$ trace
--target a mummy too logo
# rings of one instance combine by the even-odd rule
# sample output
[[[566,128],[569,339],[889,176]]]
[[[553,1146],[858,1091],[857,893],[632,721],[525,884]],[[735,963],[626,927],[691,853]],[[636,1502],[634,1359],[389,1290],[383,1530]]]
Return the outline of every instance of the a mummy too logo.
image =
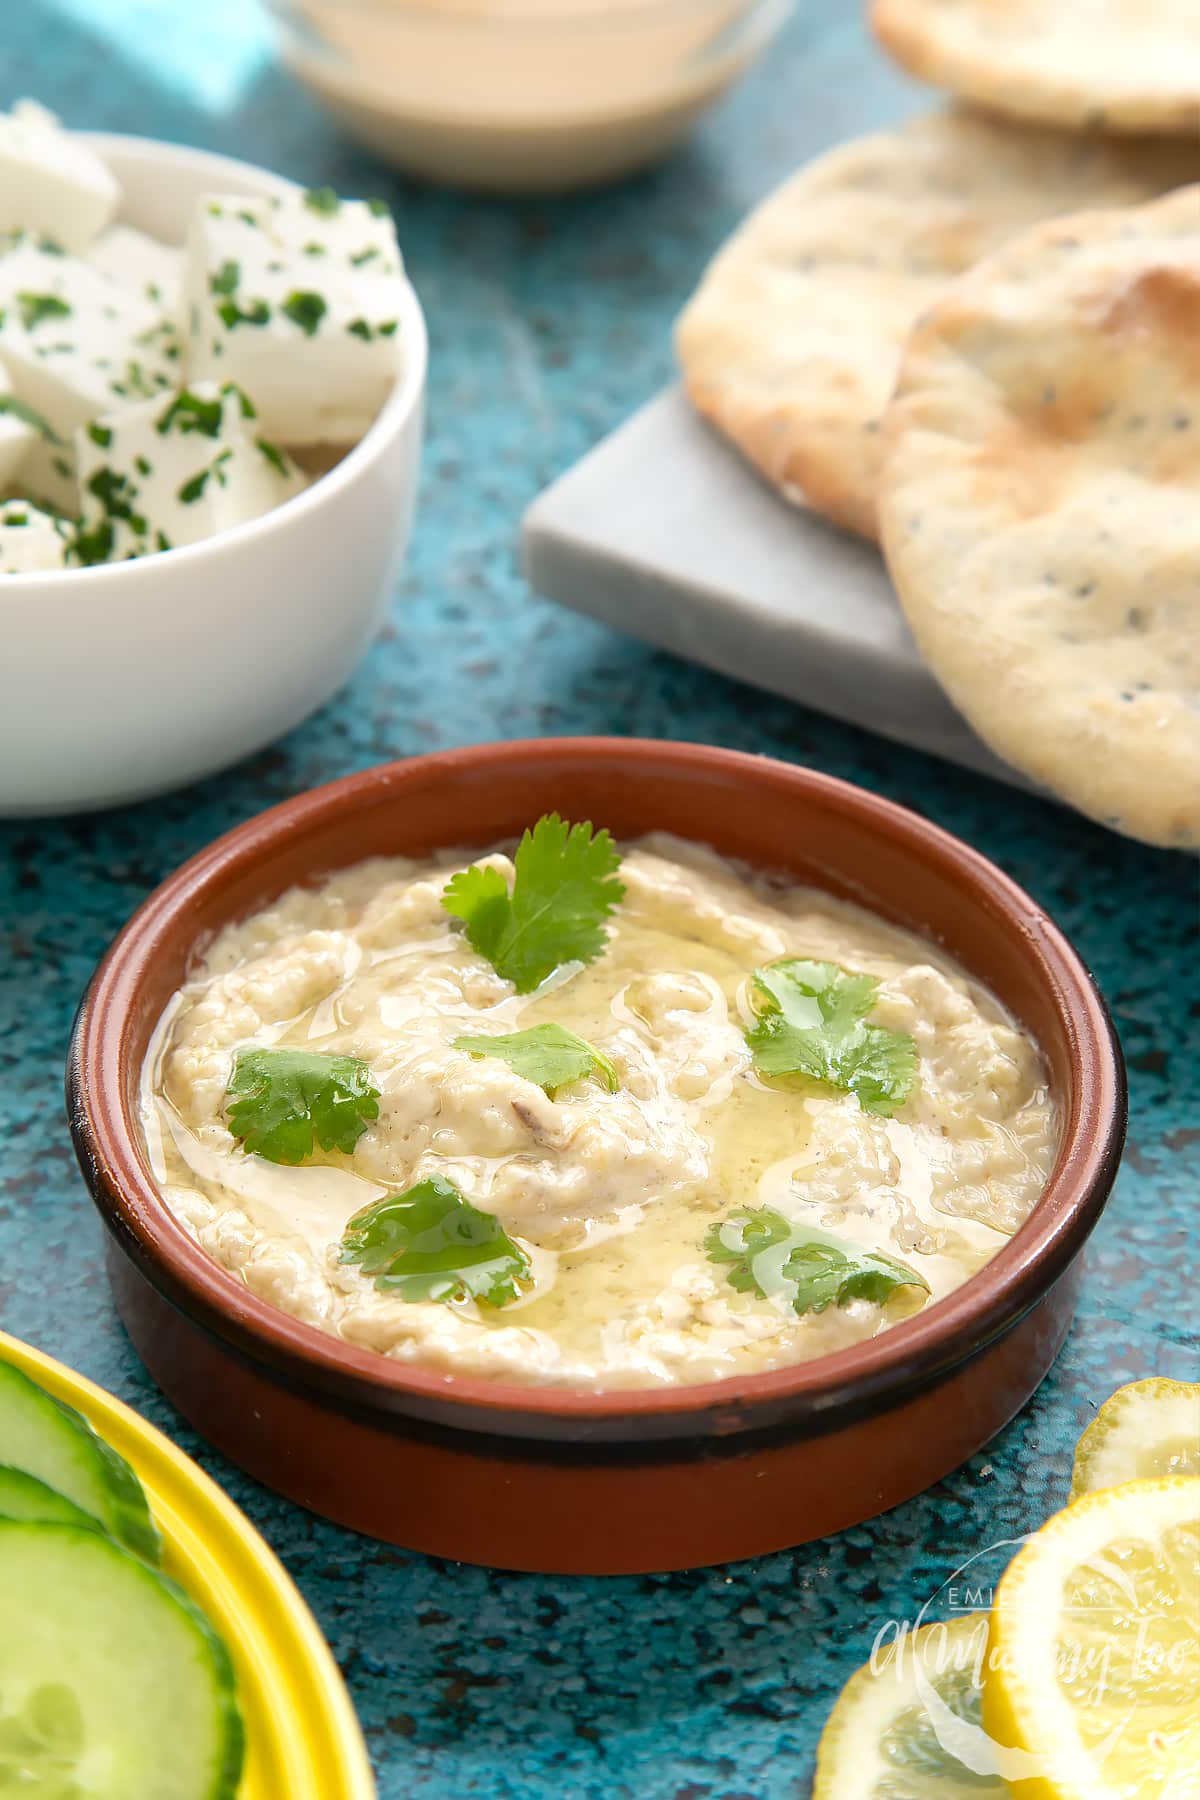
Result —
[[[998,1742],[983,1725],[982,1700],[985,1678],[1004,1654],[989,1644],[988,1615],[1003,1571],[1031,1535],[991,1543],[956,1566],[911,1619],[888,1619],[876,1631],[870,1658],[872,1674],[889,1676],[914,1696],[903,1759],[955,1777],[985,1800],[1008,1793],[1008,1785],[1049,1773],[1044,1759],[1019,1747]],[[1070,1693],[1073,1708],[1106,1722],[1102,1738],[1089,1747],[1095,1767],[1102,1767],[1128,1729],[1139,1730],[1132,1696],[1140,1676],[1167,1673],[1183,1651],[1177,1642],[1166,1648],[1156,1627],[1169,1623],[1167,1612],[1156,1612],[1136,1590],[1132,1576],[1116,1561],[1097,1557],[1059,1604],[1051,1598],[1047,1610],[1045,1676]],[[1127,1628],[1107,1629],[1119,1613]]]

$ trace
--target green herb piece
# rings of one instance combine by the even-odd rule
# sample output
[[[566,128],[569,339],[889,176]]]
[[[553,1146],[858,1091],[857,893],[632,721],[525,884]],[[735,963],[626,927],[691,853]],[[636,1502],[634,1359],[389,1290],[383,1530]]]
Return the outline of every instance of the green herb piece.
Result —
[[[52,467],[64,481],[73,479],[75,472],[71,464],[65,457],[56,456],[51,459]]]
[[[43,415],[13,394],[0,394],[0,414],[9,415],[36,429],[49,443],[60,444],[64,441],[53,429]]]
[[[246,1152],[280,1164],[296,1165],[312,1154],[315,1146],[350,1154],[370,1122],[379,1116],[379,1094],[366,1063],[355,1057],[275,1047],[237,1051],[227,1089],[229,1128]]]
[[[305,192],[304,204],[313,211],[323,215],[335,215],[338,211],[341,203],[337,194],[329,185]]]
[[[173,430],[182,435],[198,433],[213,439],[219,435],[223,417],[223,396],[208,400],[189,388],[184,388],[173,399],[156,421],[155,429],[161,435],[167,435]]]
[[[540,1087],[552,1098],[560,1089],[590,1074],[597,1074],[611,1094],[618,1091],[619,1083],[616,1069],[608,1057],[585,1040],[560,1024],[547,1022],[510,1034],[467,1034],[452,1039],[453,1047],[477,1057],[492,1057],[506,1062],[518,1075]]]
[[[144,455],[139,454],[135,456],[134,462],[135,470],[144,477],[150,476],[152,472],[152,465]]]
[[[851,973],[831,963],[786,958],[756,970],[753,977],[757,1021],[744,1033],[758,1073],[771,1077],[803,1075],[857,1095],[863,1110],[889,1117],[908,1096],[916,1076],[917,1052],[912,1037],[864,1023],[880,984],[873,976]]]
[[[63,257],[66,253],[62,245],[49,236],[41,236],[37,241],[37,248],[43,253]]]
[[[380,254],[378,246],[370,246],[352,255],[349,260],[352,266],[362,266]]]
[[[255,445],[259,451],[280,476],[285,477],[289,474],[288,464],[283,453],[278,446],[268,440],[261,438],[255,438]]]
[[[727,1280],[738,1291],[787,1298],[797,1315],[824,1312],[832,1303],[843,1307],[856,1298],[882,1305],[898,1287],[911,1286],[930,1292],[926,1279],[907,1265],[883,1253],[866,1250],[822,1232],[793,1223],[773,1208],[741,1208],[706,1233],[705,1252],[712,1263],[725,1266]]]
[[[210,277],[210,289],[212,293],[224,296],[235,294],[240,281],[240,264],[234,260],[226,260],[215,275]]]
[[[326,246],[317,241],[311,241],[304,246],[304,254],[310,257],[320,257],[327,254]]]
[[[205,468],[183,483],[177,491],[177,498],[182,504],[189,505],[194,504],[202,498],[211,473],[210,469]]]
[[[29,522],[29,516],[27,511],[17,511],[19,512],[6,513],[1,521],[5,527],[26,527]]]
[[[389,209],[386,202],[377,198],[366,200],[367,209],[374,217],[389,217]]]
[[[394,335],[398,327],[398,320],[391,320],[381,324],[376,328],[378,336],[389,337]]]
[[[242,222],[253,228],[259,228],[259,222],[255,214],[247,210],[238,210],[235,216]]]
[[[349,323],[346,328],[348,333],[360,338],[365,342],[369,342],[373,335],[371,327],[365,319],[359,318]]]
[[[607,830],[594,833],[590,822],[571,825],[552,813],[524,833],[514,857],[515,878],[511,896],[503,874],[493,867],[475,864],[451,878],[441,900],[445,910],[464,922],[468,940],[519,993],[531,992],[555,969],[568,962],[590,963],[602,953],[607,939],[603,923],[623,897],[625,888],[614,874],[622,861]]]
[[[68,546],[68,554],[85,567],[106,562],[111,555],[114,541],[114,528],[111,520],[103,519],[91,528],[77,528],[73,539]]]
[[[16,297],[25,329],[31,331],[47,319],[69,317],[72,312],[71,306],[56,295],[48,293],[44,294],[22,291],[17,293]]]
[[[494,1217],[475,1208],[450,1182],[436,1174],[402,1193],[372,1204],[352,1218],[343,1233],[340,1261],[360,1265],[377,1289],[406,1301],[454,1301],[470,1297],[488,1306],[500,1307],[518,1298],[518,1285],[532,1271],[528,1256],[511,1240]]]
[[[327,310],[327,303],[321,294],[310,291],[297,290],[292,292],[282,304],[281,311],[309,337],[314,336]]]
[[[169,551],[173,547],[167,535],[159,528],[155,533],[155,545],[157,550],[161,552]]]
[[[87,434],[91,442],[101,448],[107,448],[111,446],[113,435],[112,429],[93,421],[87,425]]]
[[[252,301],[247,308],[241,308],[234,300],[230,299],[222,302],[217,309],[218,316],[227,329],[234,330],[240,323],[256,327],[263,327],[269,322],[270,309],[266,302],[260,299]]]
[[[126,476],[108,467],[100,467],[88,480],[87,489],[101,504],[108,519],[124,521],[135,535],[144,537],[148,528],[146,518],[133,508],[138,491]]]

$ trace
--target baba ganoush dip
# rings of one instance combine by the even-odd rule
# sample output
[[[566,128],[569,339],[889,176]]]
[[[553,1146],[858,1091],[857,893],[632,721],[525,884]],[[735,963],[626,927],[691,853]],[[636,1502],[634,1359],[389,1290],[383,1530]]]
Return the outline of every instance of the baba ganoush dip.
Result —
[[[747,874],[692,844],[656,835],[611,853],[611,876],[586,945],[545,974],[496,942],[514,887],[514,860],[504,853],[368,861],[282,899],[217,936],[163,1014],[142,1073],[141,1118],[153,1172],[169,1207],[207,1253],[267,1302],[344,1340],[402,1361],[509,1380],[609,1388],[698,1381],[786,1366],[872,1336],[962,1284],[1018,1230],[1045,1184],[1057,1143],[1057,1123],[1038,1049],[987,991],[925,942],[817,891]],[[470,865],[468,901],[452,916],[448,883]],[[537,876],[553,890],[553,857],[530,861],[527,902]],[[587,909],[576,888],[562,887],[562,911]],[[342,1072],[320,1092],[311,1069]],[[535,936],[548,914],[526,905]],[[478,1046],[502,1036],[504,1055]]]

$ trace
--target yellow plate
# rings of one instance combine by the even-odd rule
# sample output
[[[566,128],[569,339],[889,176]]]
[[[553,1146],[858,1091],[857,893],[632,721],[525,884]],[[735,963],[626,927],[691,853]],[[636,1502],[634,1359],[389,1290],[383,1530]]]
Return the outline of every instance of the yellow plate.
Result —
[[[0,1332],[0,1356],[14,1363],[57,1398],[77,1409],[133,1467],[144,1485],[164,1538],[164,1568],[203,1608],[228,1645],[236,1668],[247,1733],[247,1760],[238,1800],[377,1800],[376,1787],[357,1718],[334,1659],[310,1611],[276,1556],[222,1490],[151,1424],[94,1384],[34,1349]]]

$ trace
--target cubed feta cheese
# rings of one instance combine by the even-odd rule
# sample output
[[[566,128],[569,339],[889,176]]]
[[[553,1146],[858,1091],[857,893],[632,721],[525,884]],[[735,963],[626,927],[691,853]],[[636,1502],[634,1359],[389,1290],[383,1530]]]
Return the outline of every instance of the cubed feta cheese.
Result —
[[[4,370],[0,366],[0,489],[6,490],[13,484],[20,466],[28,455],[38,434],[36,418],[11,391],[11,384]]]
[[[10,115],[0,114],[0,232],[26,230],[74,253],[82,252],[113,218],[120,201],[120,186],[103,161],[76,136],[64,130],[55,116],[32,101],[19,101]]]
[[[180,350],[171,322],[163,317],[161,309],[118,288],[80,258],[49,253],[26,237],[0,255],[0,356],[17,397],[43,416],[52,430],[68,441],[78,426],[92,418],[170,391],[179,382]]]
[[[375,418],[404,364],[398,324],[406,282],[392,222],[386,211],[363,202],[338,200],[328,189],[311,193],[251,200],[213,195],[196,203],[187,247],[182,306],[189,379],[232,379],[253,395],[266,432],[288,445],[357,442]]]
[[[190,544],[262,515],[304,488],[307,481],[283,451],[262,434],[250,399],[233,384],[198,383],[179,392],[93,421],[78,432],[76,441],[82,520],[78,551],[83,561],[117,560]]]
[[[66,564],[69,541],[69,527],[62,521],[26,502],[11,500],[0,503],[0,574],[15,574],[63,568]]]
[[[86,260],[104,276],[118,286],[149,302],[173,319],[177,312],[183,264],[183,250],[166,244],[130,226],[118,224],[109,228],[89,249]]]

